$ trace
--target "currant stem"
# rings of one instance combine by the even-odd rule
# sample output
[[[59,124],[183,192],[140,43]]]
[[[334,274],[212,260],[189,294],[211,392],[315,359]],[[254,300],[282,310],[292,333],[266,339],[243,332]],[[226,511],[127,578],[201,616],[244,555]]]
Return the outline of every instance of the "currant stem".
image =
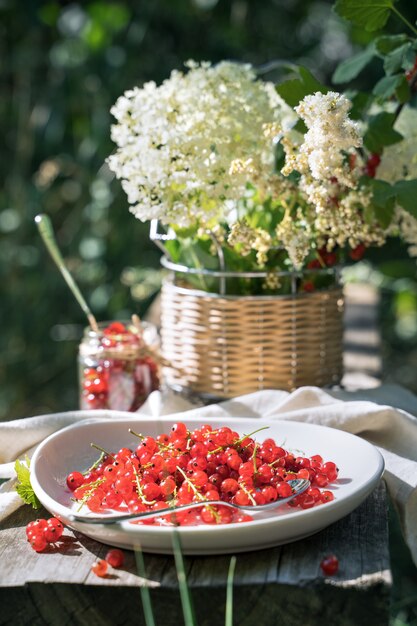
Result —
[[[136,432],[129,428],[129,433],[137,437],[141,440],[143,441],[146,437],[143,434],[139,433]],[[157,442],[158,447],[161,449],[172,451],[172,447],[166,445],[160,442]]]
[[[257,473],[256,456],[257,449],[259,444],[255,443],[253,452],[252,457],[253,464],[254,470],[254,475],[258,474]]]
[[[253,506],[256,506],[256,502],[249,490],[247,489],[243,483],[239,485],[241,486],[240,487],[248,497],[250,501]]]
[[[263,430],[269,429],[271,427],[267,426],[263,426],[248,434],[243,435],[241,438],[236,441],[234,445],[241,443],[244,439],[252,437],[252,435],[253,435]]]
[[[143,494],[142,488],[141,486],[139,474],[135,466],[133,465],[132,464],[133,473],[134,471],[136,483],[138,496],[143,504],[148,505],[152,505],[156,503],[156,500],[148,501]]]
[[[207,502],[207,501],[197,489],[193,483],[190,480],[182,469],[178,466],[175,468],[180,472],[184,479],[186,483],[190,486],[197,498],[203,501]]]
[[[83,475],[85,475],[94,470],[100,465],[103,460],[105,456],[105,453],[102,451],[99,458],[86,470],[83,473],[82,471]]]
[[[89,488],[80,500],[73,498],[74,501],[79,503],[79,507],[76,512],[79,512],[87,501],[93,494],[97,488],[98,487],[105,482],[105,478],[101,478],[88,484]]]
[[[89,444],[94,448],[100,451],[101,453],[110,458],[115,462],[116,460],[114,456],[98,445],[94,443]]]

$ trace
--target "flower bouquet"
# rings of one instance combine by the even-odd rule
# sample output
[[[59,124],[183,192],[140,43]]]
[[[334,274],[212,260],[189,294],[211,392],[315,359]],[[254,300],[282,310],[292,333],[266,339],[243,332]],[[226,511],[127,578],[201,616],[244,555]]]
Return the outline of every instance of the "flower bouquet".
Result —
[[[257,370],[249,383],[243,375],[243,391],[263,386],[295,387],[299,384],[335,382],[341,375],[341,292],[338,288],[338,267],[348,260],[360,260],[370,247],[383,245],[389,237],[398,236],[410,245],[410,253],[417,256],[417,181],[412,172],[417,170],[412,133],[400,132],[417,120],[414,107],[417,78],[417,31],[390,2],[382,3],[337,0],[337,13],[370,31],[382,29],[392,10],[408,25],[412,35],[377,36],[366,49],[341,64],[334,74],[333,83],[346,83],[355,78],[376,56],[383,59],[385,73],[369,95],[351,90],[343,94],[321,84],[305,67],[291,68],[291,75],[277,85],[261,79],[251,65],[227,62],[217,64],[188,62],[188,73],[176,71],[159,86],[151,82],[126,92],[111,110],[117,121],[111,132],[118,149],[108,160],[109,166],[121,180],[133,214],[141,220],[154,220],[153,234],[168,256],[165,264],[174,272],[176,292],[168,289],[163,310],[162,342],[170,345],[165,355],[174,362],[188,331],[195,339],[196,327],[202,329],[199,341],[203,351],[200,359],[195,350],[177,362],[177,371],[183,370],[189,384],[191,373],[207,367],[207,346],[214,345],[211,369],[231,359],[230,336],[244,337],[242,345],[231,347],[236,366],[232,378],[241,379],[241,361],[250,362],[250,370]],[[175,298],[192,287],[202,303],[219,294],[213,308],[202,305],[202,312],[188,324],[177,308]],[[240,304],[261,298],[263,308],[224,312],[234,295]],[[267,335],[287,363],[277,378],[277,350],[265,366],[265,360],[273,347],[262,342]],[[286,307],[278,311],[275,299],[270,312],[263,309],[268,299],[281,298]],[[219,322],[215,337],[204,337],[213,318]],[[222,385],[226,374],[223,368],[207,387]],[[299,350],[313,339],[313,346],[302,359]],[[186,316],[198,306],[192,298],[185,306]],[[231,320],[247,316],[244,328]],[[335,344],[327,345],[334,325]],[[154,221],[167,229],[162,236]],[[314,308],[313,294],[319,304]]]

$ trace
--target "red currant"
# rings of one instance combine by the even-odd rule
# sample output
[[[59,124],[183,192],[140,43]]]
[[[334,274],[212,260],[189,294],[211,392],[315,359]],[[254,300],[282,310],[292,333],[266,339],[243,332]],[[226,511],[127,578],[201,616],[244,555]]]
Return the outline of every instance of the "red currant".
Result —
[[[33,549],[37,552],[42,552],[48,546],[48,542],[46,538],[41,534],[33,534],[30,539],[30,543]]]
[[[350,258],[355,261],[358,261],[362,259],[365,253],[366,249],[364,245],[365,244],[360,244],[353,249],[349,252],[349,254]]]
[[[339,563],[338,559],[335,555],[331,554],[323,558],[320,564],[320,566],[324,574],[330,576],[335,575],[338,571],[339,567]]]
[[[72,472],[67,476],[66,483],[70,490],[74,491],[82,485],[84,484],[85,480],[83,475],[79,472],[75,471],[76,472]]]
[[[124,553],[119,549],[113,549],[109,551],[108,551],[105,557],[105,561],[109,564],[114,568],[119,568],[123,565],[124,561]]]
[[[64,529],[62,524],[57,518],[50,518],[47,522],[46,526],[43,530],[43,534],[46,540],[50,543],[54,543],[60,539],[63,533]]]
[[[91,568],[92,571],[96,576],[101,577],[105,577],[107,574],[108,569],[108,565],[107,561],[103,559],[99,559],[98,561],[94,562]]]

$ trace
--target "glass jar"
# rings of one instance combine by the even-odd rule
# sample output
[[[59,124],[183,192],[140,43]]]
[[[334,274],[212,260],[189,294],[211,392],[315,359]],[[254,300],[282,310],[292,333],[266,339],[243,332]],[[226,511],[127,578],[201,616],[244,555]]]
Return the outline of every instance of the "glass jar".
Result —
[[[156,327],[144,321],[138,328],[129,322],[112,321],[99,324],[99,332],[93,331],[90,327],[86,328],[79,349],[79,371],[80,409],[110,409],[126,411],[136,411],[145,401],[150,393],[160,387],[158,362],[154,356],[154,351],[160,345]]]

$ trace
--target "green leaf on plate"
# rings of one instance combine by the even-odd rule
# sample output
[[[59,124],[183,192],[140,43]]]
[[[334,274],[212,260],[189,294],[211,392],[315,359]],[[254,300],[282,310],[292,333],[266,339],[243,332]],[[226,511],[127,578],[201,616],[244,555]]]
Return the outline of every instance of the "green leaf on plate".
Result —
[[[335,10],[339,15],[357,26],[362,27],[369,32],[381,29],[387,22],[395,0],[337,0],[335,6]]]

